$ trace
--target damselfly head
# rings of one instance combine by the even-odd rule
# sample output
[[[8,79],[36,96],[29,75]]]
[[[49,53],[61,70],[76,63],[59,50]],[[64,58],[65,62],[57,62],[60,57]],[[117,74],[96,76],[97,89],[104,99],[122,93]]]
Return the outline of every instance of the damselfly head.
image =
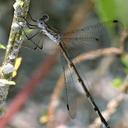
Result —
[[[42,29],[45,29],[46,24],[45,23],[42,19],[41,17],[38,21],[37,19],[37,26]]]
[[[46,14],[44,14],[38,21],[37,19],[37,24],[39,28],[45,29],[46,25],[46,23],[49,19],[49,16]]]

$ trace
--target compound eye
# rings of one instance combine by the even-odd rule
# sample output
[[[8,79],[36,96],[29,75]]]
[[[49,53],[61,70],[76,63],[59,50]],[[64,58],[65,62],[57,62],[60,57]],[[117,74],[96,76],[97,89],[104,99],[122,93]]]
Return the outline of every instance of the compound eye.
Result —
[[[49,16],[46,14],[44,14],[42,18],[43,20],[43,21],[47,22],[49,20]]]
[[[40,24],[42,25],[43,23],[41,20]]]

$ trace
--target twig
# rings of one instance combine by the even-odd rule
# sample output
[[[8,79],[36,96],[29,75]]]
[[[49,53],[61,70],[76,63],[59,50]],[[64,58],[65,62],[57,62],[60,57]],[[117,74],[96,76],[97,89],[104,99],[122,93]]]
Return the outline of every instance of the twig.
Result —
[[[96,51],[91,51],[87,53],[82,54],[78,56],[73,59],[73,62],[76,64],[79,59],[80,63],[82,61],[91,60],[97,58],[101,56],[105,56],[116,55],[121,55],[122,54],[122,50],[120,48],[110,47],[112,48],[107,48],[95,50]]]
[[[122,51],[125,51],[125,46],[126,40],[128,37],[128,31],[127,30],[123,30],[125,31],[122,31],[120,41],[120,47]]]
[[[30,0],[16,0],[15,4],[14,5],[14,15],[11,27],[10,35],[8,41],[8,46],[7,44],[6,52],[3,63],[0,69],[0,105],[2,105],[2,104],[6,99],[8,92],[9,88],[9,84],[6,83],[8,82],[1,82],[4,81],[11,81],[12,79],[12,74],[15,69],[14,66],[15,62],[19,52],[21,46],[23,41],[21,36],[22,34],[22,30],[20,26],[19,25],[19,24],[23,24],[24,22],[24,20],[20,17],[26,17],[29,6]]]

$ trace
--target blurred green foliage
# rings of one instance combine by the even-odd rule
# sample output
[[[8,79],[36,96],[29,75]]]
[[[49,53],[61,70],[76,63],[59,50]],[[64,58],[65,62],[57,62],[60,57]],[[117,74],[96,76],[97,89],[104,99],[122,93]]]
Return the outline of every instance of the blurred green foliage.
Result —
[[[112,83],[113,87],[118,88],[120,88],[123,82],[122,78],[118,77],[114,79]]]
[[[96,10],[99,16],[102,21],[108,21],[106,20],[116,19],[120,21],[123,25],[124,28],[127,28],[128,24],[128,10],[127,12],[128,4],[128,0],[94,0]],[[124,66],[124,71],[127,75],[128,73],[128,55],[125,55],[121,57],[121,61]],[[121,77],[116,77],[113,81],[113,86],[117,88],[119,88],[122,84],[123,81]]]
[[[122,70],[125,74],[126,76],[128,73],[128,54],[123,54],[125,55],[122,55],[120,59],[122,64],[123,64],[123,66]],[[117,76],[113,81],[112,83],[113,87],[118,88],[120,88],[122,85],[123,81],[124,81],[121,77]],[[122,67],[117,67],[120,68]]]
[[[128,0],[94,0],[95,4],[95,6],[99,15],[99,16],[103,21],[112,19],[116,18],[120,20],[126,28],[127,24],[128,26],[128,10],[127,12],[128,4]]]
[[[128,54],[126,54],[122,56],[121,59],[121,63],[124,65],[123,70],[127,75],[128,73]],[[123,81],[123,79],[121,77],[117,77],[113,80],[112,85],[117,88],[118,88],[122,85]]]
[[[128,54],[125,54],[127,55],[123,55],[121,58],[121,61],[124,66],[124,71],[127,75],[128,73]]]

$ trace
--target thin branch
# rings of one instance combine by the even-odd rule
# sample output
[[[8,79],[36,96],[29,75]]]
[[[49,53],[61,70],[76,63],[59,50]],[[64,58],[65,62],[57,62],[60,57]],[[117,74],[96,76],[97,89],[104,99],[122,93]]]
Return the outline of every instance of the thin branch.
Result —
[[[127,30],[123,30],[125,31],[122,31],[120,41],[120,47],[122,51],[125,51],[125,44],[128,37],[128,31]]]
[[[122,50],[119,48],[111,47],[109,48],[100,49],[93,51],[91,51],[87,53],[82,54],[78,56],[73,59],[73,61],[76,65],[78,62],[77,63],[78,59],[81,63],[81,61],[91,60],[97,58],[101,56],[103,57],[104,56],[117,55],[121,55],[122,54]]]

